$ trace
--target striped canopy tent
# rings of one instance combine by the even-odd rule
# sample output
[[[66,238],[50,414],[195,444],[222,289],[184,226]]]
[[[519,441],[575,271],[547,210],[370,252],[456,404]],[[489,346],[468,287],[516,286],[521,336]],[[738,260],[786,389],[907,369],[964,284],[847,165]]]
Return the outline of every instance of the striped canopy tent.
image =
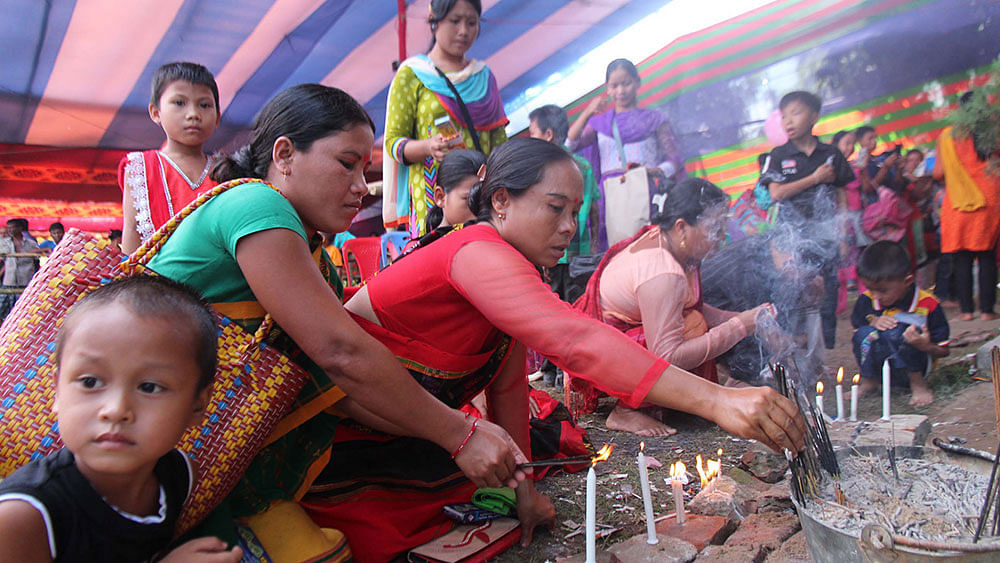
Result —
[[[755,184],[759,175],[757,157],[775,147],[764,134],[764,123],[775,110],[782,95],[795,89],[816,92],[824,101],[822,116],[814,131],[827,143],[835,132],[867,124],[875,127],[882,145],[876,152],[897,143],[906,148],[931,149],[961,93],[988,81],[987,68],[1000,52],[1000,3],[971,0],[886,0],[848,1],[779,0],[714,26],[680,37],[637,65],[643,81],[639,94],[639,105],[661,109],[667,115],[679,139],[689,174],[705,177],[735,197]],[[599,87],[568,105],[571,119],[580,114],[591,98],[603,92]]]
[[[4,52],[0,81],[0,217],[28,216],[32,229],[44,229],[52,219],[61,218],[68,224],[96,226],[92,217],[82,223],[75,221],[99,210],[106,216],[101,228],[121,223],[121,210],[107,213],[121,196],[116,186],[116,164],[125,151],[158,147],[164,134],[147,116],[150,81],[158,65],[179,59],[202,63],[215,74],[220,89],[221,125],[206,146],[210,150],[231,147],[243,139],[258,109],[277,92],[297,83],[314,82],[340,87],[362,102],[382,131],[388,87],[401,54],[401,35],[408,55],[424,52],[430,46],[429,0],[54,0],[46,1],[0,0],[0,52]],[[504,99],[510,99],[667,3],[663,0],[483,0],[483,27],[469,56],[486,60],[495,73]],[[59,180],[78,177],[80,183]]]
[[[570,93],[570,116],[576,116],[604,78],[600,67],[584,86],[569,86],[564,77],[599,46],[649,16],[677,7],[669,24],[687,35],[664,31],[660,50],[639,65],[644,80],[639,102],[665,111],[677,132],[689,169],[735,191],[754,180],[754,155],[770,148],[760,131],[782,92],[803,87],[819,92],[826,101],[821,133],[872,121],[885,139],[919,147],[930,143],[955,95],[980,79],[983,67],[997,54],[999,3],[976,0],[776,0],[713,0],[713,10],[690,0],[483,0],[484,26],[469,56],[486,60],[496,75],[514,134],[526,126],[525,113],[543,102],[545,92]],[[27,216],[33,229],[44,229],[52,219],[98,231],[121,223],[115,166],[125,151],[160,146],[164,136],[147,116],[149,82],[157,66],[176,59],[201,62],[215,74],[220,88],[222,123],[208,144],[209,151],[238,145],[259,108],[278,91],[301,82],[318,82],[343,88],[364,104],[381,130],[393,60],[427,50],[430,40],[427,0],[54,0],[43,2],[0,0],[0,48],[4,54],[0,83],[0,217]],[[647,27],[644,33],[655,41],[660,29]],[[719,24],[719,13],[735,14]]]

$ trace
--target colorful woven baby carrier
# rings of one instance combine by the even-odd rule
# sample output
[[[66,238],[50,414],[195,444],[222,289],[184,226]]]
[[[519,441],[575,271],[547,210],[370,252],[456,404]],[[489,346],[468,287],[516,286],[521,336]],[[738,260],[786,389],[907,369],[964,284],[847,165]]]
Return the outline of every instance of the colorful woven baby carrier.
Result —
[[[115,279],[136,275],[155,275],[144,268],[186,216],[214,196],[239,185],[260,180],[238,179],[216,186],[178,213],[128,258],[115,246],[72,228],[35,276],[0,329],[0,478],[29,462],[55,451],[62,446],[52,408],[54,391],[56,336],[68,309],[88,292]],[[178,535],[205,517],[233,489],[256,454],[262,447],[311,376],[265,341],[273,324],[267,315],[256,331],[251,333],[219,313],[218,365],[210,401],[201,423],[187,431],[177,446],[191,458],[198,474],[177,526]]]

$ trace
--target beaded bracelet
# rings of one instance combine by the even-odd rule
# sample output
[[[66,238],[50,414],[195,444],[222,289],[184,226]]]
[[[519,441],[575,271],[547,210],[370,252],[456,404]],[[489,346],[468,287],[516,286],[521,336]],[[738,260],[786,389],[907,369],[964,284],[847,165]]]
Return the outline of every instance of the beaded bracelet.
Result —
[[[479,419],[477,417],[473,422],[471,427],[466,437],[457,448],[451,455],[453,461],[466,445],[471,438],[475,432],[478,424]]]

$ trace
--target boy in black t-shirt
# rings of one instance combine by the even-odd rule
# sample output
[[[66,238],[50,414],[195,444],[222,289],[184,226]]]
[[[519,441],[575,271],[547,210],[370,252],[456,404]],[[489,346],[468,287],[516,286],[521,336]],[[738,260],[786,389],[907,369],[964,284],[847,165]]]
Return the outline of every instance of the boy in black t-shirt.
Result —
[[[772,150],[768,167],[762,174],[773,201],[779,204],[776,223],[789,225],[805,239],[805,259],[819,268],[824,280],[825,295],[821,308],[824,342],[827,349],[834,348],[838,281],[836,275],[840,234],[840,226],[837,219],[838,205],[837,191],[854,179],[853,171],[837,147],[820,142],[811,132],[819,118],[822,101],[812,93],[795,91],[782,96],[779,106],[782,116],[782,124],[788,137],[788,142]]]
[[[82,561],[127,562],[158,560],[174,537],[174,527],[193,484],[193,470],[186,456],[174,447],[188,426],[201,422],[216,369],[217,331],[214,315],[189,288],[160,276],[137,276],[99,287],[73,306],[64,321],[56,344],[57,369],[54,406],[64,448],[20,467],[0,483],[0,554],[14,561]],[[184,543],[166,555],[162,561],[239,561],[243,552],[237,547],[230,550],[218,538],[204,537]]]

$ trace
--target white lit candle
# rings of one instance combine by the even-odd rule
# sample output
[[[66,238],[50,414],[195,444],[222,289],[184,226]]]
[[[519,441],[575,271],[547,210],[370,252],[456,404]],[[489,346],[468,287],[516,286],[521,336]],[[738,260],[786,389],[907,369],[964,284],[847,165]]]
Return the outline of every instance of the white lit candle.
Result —
[[[586,563],[596,563],[596,476],[594,468],[594,462],[588,470],[586,485],[586,522],[585,526],[586,536]]]
[[[683,489],[683,477],[686,471],[686,466],[681,462],[677,462],[671,465],[670,473],[671,479],[671,484],[674,502],[675,512],[675,522],[679,525],[683,525],[686,521],[684,508]]]
[[[857,405],[859,389],[860,374],[856,374],[852,379],[851,392],[851,396],[850,421],[857,421]]]
[[[837,420],[845,420],[845,415],[842,383],[844,372],[844,368],[841,366],[838,371],[835,388],[837,411]]]
[[[887,358],[883,365],[882,373],[883,413],[882,420],[890,420],[890,395],[891,373],[889,362]]]
[[[823,382],[819,381],[816,386],[816,390],[817,394],[815,399],[817,408],[821,417],[825,415],[824,406],[823,395],[822,395],[824,388]]]
[[[647,532],[647,544],[654,545],[658,543],[657,533],[656,533],[650,487],[648,477],[648,470],[644,453],[644,442],[641,442],[638,457],[638,466],[644,506]]]

